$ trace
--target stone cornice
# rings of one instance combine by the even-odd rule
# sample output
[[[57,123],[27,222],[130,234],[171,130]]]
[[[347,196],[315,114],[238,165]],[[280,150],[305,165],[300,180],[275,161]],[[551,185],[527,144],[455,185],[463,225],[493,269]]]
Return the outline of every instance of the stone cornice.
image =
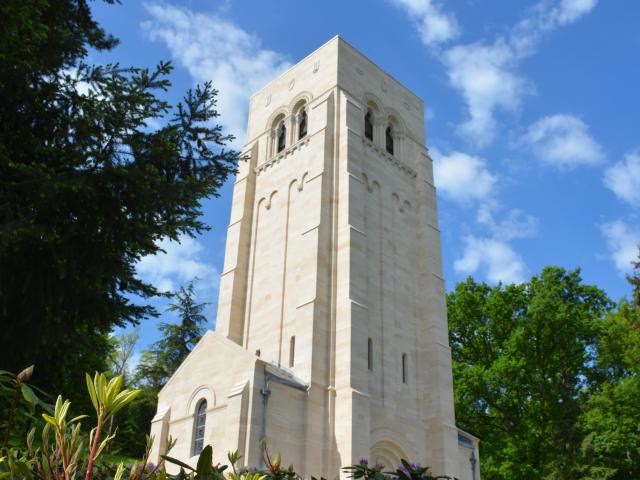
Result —
[[[310,136],[308,135],[301,140],[300,140],[276,155],[269,160],[255,167],[255,171],[256,175],[260,175],[261,173],[265,171],[269,168],[279,163],[287,157],[291,155],[296,151],[301,149],[309,144],[310,140]]]
[[[364,145],[369,147],[372,150],[377,153],[379,157],[380,157],[388,163],[394,166],[412,178],[417,178],[417,172],[408,166],[403,162],[396,157],[389,154],[369,140],[363,137],[361,137]]]

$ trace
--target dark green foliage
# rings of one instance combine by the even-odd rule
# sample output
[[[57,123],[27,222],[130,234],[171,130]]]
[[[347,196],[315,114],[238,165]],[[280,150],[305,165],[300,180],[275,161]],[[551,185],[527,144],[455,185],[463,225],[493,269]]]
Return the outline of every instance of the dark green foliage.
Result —
[[[33,362],[38,369],[38,384],[47,391],[66,391],[78,407],[86,400],[79,390],[85,370],[105,370],[111,329],[157,313],[150,306],[130,301],[133,296],[145,299],[160,293],[137,277],[133,266],[142,256],[156,253],[159,238],[198,234],[208,227],[199,220],[202,199],[214,194],[236,167],[236,153],[222,148],[229,139],[218,126],[211,126],[218,116],[215,107],[216,92],[209,83],[188,92],[183,103],[174,108],[158,97],[169,88],[170,65],[162,62],[154,69],[125,68],[118,65],[92,66],[82,63],[89,49],[106,51],[118,43],[93,20],[88,3],[82,0],[8,0],[0,3],[0,225],[0,339],[4,347],[0,355],[0,369],[17,370]],[[149,119],[166,126],[155,130],[148,128]]]
[[[613,306],[601,289],[583,284],[578,271],[568,272],[560,268],[546,267],[540,275],[521,285],[500,285],[493,287],[471,280],[458,284],[455,291],[448,295],[450,341],[452,349],[457,424],[481,438],[481,465],[484,478],[506,479],[545,478],[571,479],[580,477],[580,447],[584,434],[579,427],[581,409],[589,392],[599,380],[599,372],[596,366],[596,341],[601,319]]]
[[[31,379],[34,371],[34,365],[23,369],[18,375],[5,371],[0,371],[0,418],[1,446],[3,453],[11,445],[16,444],[21,445],[29,429],[33,424],[38,422],[36,415],[37,410],[41,410],[51,413],[53,406],[42,399],[48,398],[47,394],[28,383]]]

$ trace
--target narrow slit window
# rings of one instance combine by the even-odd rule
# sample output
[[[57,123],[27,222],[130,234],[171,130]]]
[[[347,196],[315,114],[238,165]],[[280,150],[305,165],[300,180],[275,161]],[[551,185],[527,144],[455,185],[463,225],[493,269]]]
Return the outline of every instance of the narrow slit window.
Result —
[[[371,111],[367,111],[367,112],[364,119],[365,125],[365,137],[371,141],[373,141],[373,129],[372,116]]]
[[[389,125],[386,130],[386,150],[389,154],[393,155],[394,153],[394,143],[393,130],[391,125]]]
[[[290,340],[290,344],[289,367],[293,367],[295,363],[295,336],[292,336]]]
[[[286,137],[286,128],[283,122],[278,129],[277,138],[277,153],[279,153],[285,149]]]
[[[368,370],[371,371],[373,370],[373,348],[372,339],[368,338],[367,352],[368,354]]]
[[[299,125],[299,131],[298,138],[300,139],[304,138],[307,134],[307,115],[306,110],[303,109],[300,114]]]
[[[407,354],[403,352],[402,357],[402,381],[405,385],[408,381],[408,365]]]
[[[201,400],[198,405],[195,413],[194,426],[193,446],[192,450],[194,455],[198,455],[203,451],[205,433],[206,415],[207,404],[206,400]]]

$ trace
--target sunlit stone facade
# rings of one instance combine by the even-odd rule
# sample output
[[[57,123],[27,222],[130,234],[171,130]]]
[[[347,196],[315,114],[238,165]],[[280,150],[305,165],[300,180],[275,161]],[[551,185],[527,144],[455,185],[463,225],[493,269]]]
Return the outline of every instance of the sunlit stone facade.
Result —
[[[179,440],[171,455],[192,463],[201,443],[213,445],[215,461],[225,462],[227,451],[240,450],[243,465],[260,466],[259,440],[265,436],[271,451],[281,451],[284,466],[293,463],[301,474],[335,478],[340,467],[367,458],[394,467],[402,457],[431,467],[435,473],[454,475],[463,480],[479,479],[477,439],[456,429],[453,406],[452,375],[432,161],[425,146],[423,101],[337,36],[251,97],[245,155],[235,182],[215,333],[209,331],[160,393],[157,414],[150,429],[156,438],[155,457],[164,449],[169,435]]]

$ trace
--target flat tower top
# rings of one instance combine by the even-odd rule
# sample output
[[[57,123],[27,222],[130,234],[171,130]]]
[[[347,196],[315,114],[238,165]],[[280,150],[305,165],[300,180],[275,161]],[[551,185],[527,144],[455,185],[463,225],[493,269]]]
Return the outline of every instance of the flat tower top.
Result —
[[[408,132],[415,140],[424,144],[424,107],[423,100],[342,38],[337,35],[277,77],[255,93],[250,98],[249,126],[247,134],[248,143],[268,129],[268,121],[278,109],[286,110],[300,98],[313,99],[318,98],[337,87],[355,99],[365,104],[369,99],[388,109],[404,120]]]

